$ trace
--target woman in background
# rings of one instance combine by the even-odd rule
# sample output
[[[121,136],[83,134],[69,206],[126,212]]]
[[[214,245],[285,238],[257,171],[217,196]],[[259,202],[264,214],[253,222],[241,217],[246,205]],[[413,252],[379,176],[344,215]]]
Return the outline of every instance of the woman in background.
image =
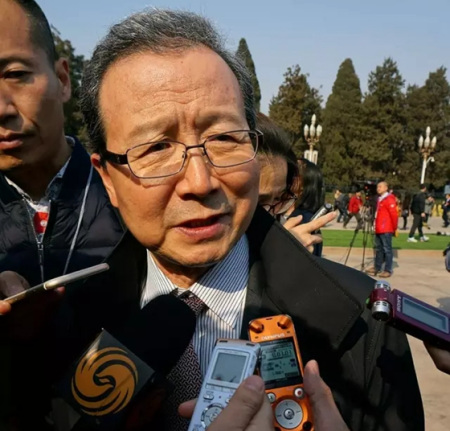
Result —
[[[323,176],[319,167],[313,163],[306,159],[303,158],[298,161],[299,169],[300,185],[299,196],[295,204],[295,209],[292,211],[291,218],[299,216],[302,216],[301,224],[310,222],[311,219],[315,213],[325,202],[325,192],[323,182]],[[323,243],[318,243],[314,245],[313,255],[322,256]]]
[[[311,252],[320,256],[322,247],[316,249],[315,245],[322,242],[322,237],[316,232],[324,225],[336,217],[335,213],[328,214],[308,224],[313,212],[309,217],[305,212],[306,220],[302,214],[296,217],[289,217],[294,209],[296,202],[304,202],[308,209],[311,202],[308,184],[306,192],[303,192],[303,175],[307,180],[307,184],[315,182],[309,179],[310,172],[303,169],[303,165],[299,165],[292,149],[292,142],[284,131],[263,114],[259,113],[257,119],[257,127],[263,134],[263,139],[258,149],[257,157],[260,164],[260,175],[259,204],[284,225],[287,230],[304,246]]]

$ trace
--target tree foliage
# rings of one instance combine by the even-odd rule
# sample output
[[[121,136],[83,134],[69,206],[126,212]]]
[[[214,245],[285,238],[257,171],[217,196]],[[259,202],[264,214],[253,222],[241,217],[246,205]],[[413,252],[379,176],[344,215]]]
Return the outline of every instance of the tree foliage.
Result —
[[[404,81],[394,60],[386,58],[381,66],[377,66],[376,70],[369,74],[368,87],[368,92],[365,96],[363,104],[363,118],[364,128],[361,143],[355,152],[355,156],[364,168],[366,177],[376,179],[384,179],[395,185],[400,182],[404,173],[399,171],[398,167],[403,161],[408,148],[405,133],[406,126],[405,111],[405,96],[403,92]],[[363,172],[357,172],[359,176]]]
[[[317,89],[311,87],[307,80],[307,75],[302,73],[299,64],[292,67],[289,67],[284,75],[284,82],[279,88],[278,94],[272,98],[269,107],[269,117],[291,134],[294,142],[294,150],[299,157],[302,156],[306,147],[303,136],[303,127],[311,122],[312,115],[316,114],[320,123],[321,115],[321,105],[322,99]]]
[[[425,137],[425,131],[428,125],[431,129],[431,137],[437,136],[437,144],[433,156],[435,163],[429,163],[426,172],[426,182],[430,182],[437,186],[444,184],[450,177],[450,87],[446,77],[446,71],[445,67],[439,67],[435,72],[431,72],[423,86],[409,86],[406,95],[407,137],[411,156],[408,164],[402,168],[407,172],[411,172],[413,165],[417,171],[414,175],[415,184],[419,181],[422,161],[422,157],[418,154],[418,137],[421,135]]]
[[[425,181],[435,187],[442,187],[450,178],[450,86],[446,76],[447,70],[443,67],[431,72],[423,86],[411,85],[405,88],[405,82],[395,61],[388,57],[368,76],[368,91],[362,96],[359,80],[351,59],[345,59],[340,66],[330,95],[321,114],[321,98],[318,91],[310,86],[307,78],[298,65],[288,68],[277,94],[271,101],[268,115],[277,123],[293,135],[297,155],[301,155],[307,146],[303,138],[303,126],[310,123],[312,114],[317,113],[324,129],[318,146],[319,154],[318,164],[322,167],[326,183],[341,186],[364,180],[388,180],[392,186],[407,189],[416,189],[420,180],[422,161],[417,142],[420,135],[424,135],[427,127],[431,127],[431,137],[437,136],[437,144],[433,155],[435,162],[428,164]]]
[[[81,142],[87,142],[87,132],[83,122],[83,119],[79,105],[79,100],[81,81],[85,61],[84,56],[75,54],[75,50],[70,41],[62,39],[60,32],[54,27],[51,28],[55,43],[55,47],[58,57],[67,59],[69,65],[71,86],[72,95],[69,101],[65,103],[64,107],[65,121],[65,133],[69,135],[77,136]]]
[[[360,81],[356,73],[351,59],[346,59],[340,66],[330,95],[323,113],[323,134],[320,141],[321,164],[324,175],[328,183],[340,186],[351,183],[358,179],[359,165],[354,157],[355,150],[361,146],[361,137],[362,117],[361,113],[362,95],[360,87]]]
[[[253,61],[252,57],[245,38],[241,38],[237,51],[237,55],[241,58],[250,72],[252,77],[253,91],[254,92],[255,108],[258,112],[260,110],[261,92],[259,84],[256,73],[255,65]]]

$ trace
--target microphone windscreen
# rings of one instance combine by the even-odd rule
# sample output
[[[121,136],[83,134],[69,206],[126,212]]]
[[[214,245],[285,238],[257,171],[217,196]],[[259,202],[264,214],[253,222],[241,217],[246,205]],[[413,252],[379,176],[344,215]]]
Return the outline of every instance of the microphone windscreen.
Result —
[[[109,332],[119,341],[154,370],[166,376],[176,364],[192,339],[196,325],[196,316],[187,304],[173,295],[161,295],[152,300],[143,307],[141,311],[133,316],[120,328]]]

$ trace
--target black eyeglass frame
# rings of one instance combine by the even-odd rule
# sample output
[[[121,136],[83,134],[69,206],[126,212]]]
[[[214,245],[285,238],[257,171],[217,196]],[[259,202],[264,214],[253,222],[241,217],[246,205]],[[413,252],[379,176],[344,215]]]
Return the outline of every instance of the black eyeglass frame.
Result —
[[[227,168],[237,166],[251,162],[256,157],[258,148],[263,142],[263,133],[257,129],[243,129],[241,130],[233,130],[215,134],[207,137],[201,144],[188,146],[185,143],[173,140],[164,140],[152,142],[148,142],[136,145],[130,148],[123,154],[115,153],[108,150],[106,148],[100,151],[101,158],[105,161],[120,165],[127,165],[131,172],[136,178],[145,179],[154,179],[170,177],[177,174],[182,171],[185,165],[187,157],[187,151],[196,148],[202,148],[204,153],[211,165],[217,168]],[[180,168],[177,172],[166,175],[153,176],[149,177],[148,176],[144,177],[136,175],[130,165],[128,158],[128,152],[132,150],[147,145],[160,143],[164,142],[184,145],[185,149],[183,159]],[[231,133],[235,133],[237,132],[250,132],[255,133],[256,139],[253,145],[254,149],[254,153],[252,157],[246,161],[225,166],[219,166],[213,163],[207,151],[206,146],[207,142],[213,138]]]
[[[288,190],[282,193],[286,195],[286,198],[282,198],[276,202],[272,204],[264,204],[260,206],[264,209],[268,212],[274,216],[280,216],[284,214],[295,202],[299,198],[295,194]],[[276,212],[274,211],[277,206],[280,206],[280,210]],[[290,203],[290,205],[287,204]]]

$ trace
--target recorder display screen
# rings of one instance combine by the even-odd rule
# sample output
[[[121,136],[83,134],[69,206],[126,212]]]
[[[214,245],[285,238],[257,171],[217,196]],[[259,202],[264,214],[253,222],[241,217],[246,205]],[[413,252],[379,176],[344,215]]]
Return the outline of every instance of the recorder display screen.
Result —
[[[299,367],[294,342],[292,338],[286,338],[284,339],[260,343],[262,356],[260,369],[262,377],[266,385],[266,389],[276,388],[281,387],[294,385],[302,383],[302,378]]]
[[[446,316],[428,308],[405,297],[402,297],[402,313],[407,316],[411,317],[424,324],[438,330],[448,334],[449,330],[448,320]]]
[[[240,355],[236,354],[226,353],[219,352],[218,354],[216,363],[212,373],[211,378],[214,380],[237,384],[241,382],[242,376],[244,369],[247,357],[246,355]]]

